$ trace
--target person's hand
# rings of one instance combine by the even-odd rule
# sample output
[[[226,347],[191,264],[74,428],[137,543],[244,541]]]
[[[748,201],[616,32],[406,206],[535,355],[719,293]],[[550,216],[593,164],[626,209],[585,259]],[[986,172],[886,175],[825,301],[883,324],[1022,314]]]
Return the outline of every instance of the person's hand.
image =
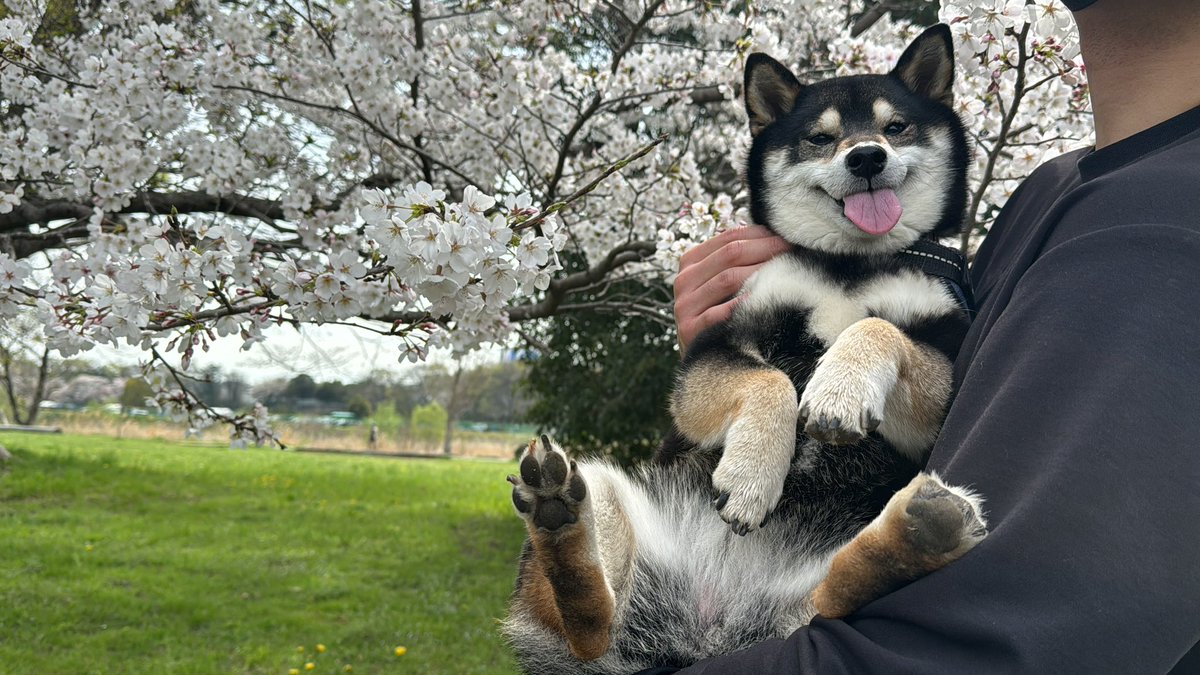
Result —
[[[790,245],[783,239],[773,234],[765,227],[754,225],[725,231],[688,251],[680,258],[680,271],[674,283],[674,313],[681,351],[686,352],[687,346],[705,328],[728,319],[734,308],[745,296],[733,297],[751,275],[774,256],[788,249]]]

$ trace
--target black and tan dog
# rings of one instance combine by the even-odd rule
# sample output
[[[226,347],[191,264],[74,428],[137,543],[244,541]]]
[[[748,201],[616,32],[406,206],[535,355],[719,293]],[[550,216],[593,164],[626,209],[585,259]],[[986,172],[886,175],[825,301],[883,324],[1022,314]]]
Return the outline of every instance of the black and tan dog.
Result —
[[[603,461],[572,461],[545,436],[531,443],[512,482],[514,503],[530,533],[504,629],[525,671],[532,673],[627,673],[658,665],[681,666],[791,632],[817,614],[838,618],[892,589],[960,557],[986,535],[977,497],[918,471],[939,430],[950,395],[951,364],[967,326],[967,315],[947,285],[910,265],[913,244],[957,230],[965,207],[967,148],[963,127],[950,108],[953,67],[949,29],[939,25],[917,37],[890,74],[842,77],[804,86],[781,64],[759,53],[748,58],[744,93],[753,139],[747,170],[754,218],[795,245],[751,277],[732,319],[701,334],[687,352],[670,404],[676,429],[653,463],[631,474]]]

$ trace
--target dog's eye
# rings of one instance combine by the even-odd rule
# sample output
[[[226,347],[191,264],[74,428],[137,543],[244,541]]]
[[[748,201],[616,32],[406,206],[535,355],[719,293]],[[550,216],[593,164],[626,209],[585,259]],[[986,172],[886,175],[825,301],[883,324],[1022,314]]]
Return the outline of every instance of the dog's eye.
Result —
[[[884,133],[890,136],[899,134],[905,131],[909,125],[904,122],[893,122],[884,127]]]
[[[807,138],[807,141],[815,145],[821,146],[826,145],[834,141],[833,135],[825,134],[816,134]]]

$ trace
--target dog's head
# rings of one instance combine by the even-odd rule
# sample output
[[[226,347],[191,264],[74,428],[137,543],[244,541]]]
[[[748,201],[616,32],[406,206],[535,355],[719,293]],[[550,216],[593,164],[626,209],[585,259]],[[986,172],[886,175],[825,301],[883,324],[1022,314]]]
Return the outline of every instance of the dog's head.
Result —
[[[907,247],[923,235],[942,236],[956,232],[961,225],[966,199],[967,140],[962,124],[952,109],[953,53],[949,27],[939,24],[918,35],[889,74],[838,77],[803,86],[784,65],[761,53],[750,54],[745,71],[744,97],[753,139],[746,169],[754,219],[798,246],[831,253],[862,255],[887,255]]]

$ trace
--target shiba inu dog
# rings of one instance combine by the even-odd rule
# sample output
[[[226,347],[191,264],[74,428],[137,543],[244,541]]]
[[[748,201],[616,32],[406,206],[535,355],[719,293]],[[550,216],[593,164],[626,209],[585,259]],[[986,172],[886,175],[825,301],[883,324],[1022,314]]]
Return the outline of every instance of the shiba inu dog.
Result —
[[[545,435],[529,444],[513,483],[513,502],[529,533],[504,631],[528,673],[630,673],[653,666],[682,666],[792,632],[815,616],[841,617],[891,589],[943,566],[971,549],[986,533],[978,497],[918,471],[938,432],[951,394],[951,364],[969,322],[950,285],[922,271],[922,260],[940,255],[917,244],[958,230],[965,206],[968,151],[963,127],[950,108],[953,72],[950,31],[937,25],[915,39],[889,74],[841,77],[803,86],[783,65],[759,53],[746,63],[744,97],[753,141],[746,171],[753,217],[795,245],[755,273],[731,319],[702,333],[687,350],[670,403],[675,429],[652,463],[631,474],[602,460],[573,461]]]

